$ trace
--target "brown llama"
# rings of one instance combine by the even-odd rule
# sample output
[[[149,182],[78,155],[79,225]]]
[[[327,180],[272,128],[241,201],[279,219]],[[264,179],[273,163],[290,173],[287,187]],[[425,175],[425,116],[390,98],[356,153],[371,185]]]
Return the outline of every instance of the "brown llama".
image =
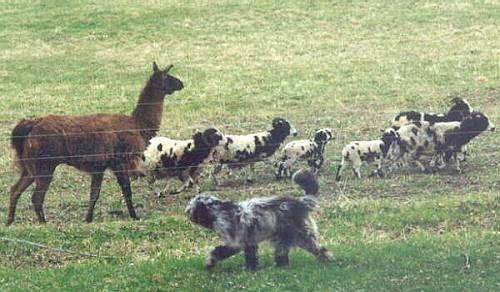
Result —
[[[21,194],[35,181],[35,188],[31,198],[39,223],[46,223],[43,207],[44,198],[52,180],[54,171],[58,165],[63,164],[72,166],[91,175],[91,183],[90,198],[86,218],[87,223],[92,221],[94,206],[99,197],[104,171],[108,168],[112,170],[122,191],[130,217],[138,219],[132,203],[132,193],[130,185],[130,176],[140,172],[141,156],[151,138],[155,136],[160,126],[165,96],[171,94],[183,88],[183,83],[178,79],[168,74],[173,65],[168,66],[165,70],[160,70],[155,62],[153,65],[153,73],[141,92],[137,105],[131,115],[109,114],[98,114],[82,116],[67,115],[63,116],[52,115],[21,121],[13,129],[11,137],[11,143],[16,153],[16,165],[21,169],[21,177],[12,187],[10,191],[10,201],[7,226],[14,221],[16,205]]]

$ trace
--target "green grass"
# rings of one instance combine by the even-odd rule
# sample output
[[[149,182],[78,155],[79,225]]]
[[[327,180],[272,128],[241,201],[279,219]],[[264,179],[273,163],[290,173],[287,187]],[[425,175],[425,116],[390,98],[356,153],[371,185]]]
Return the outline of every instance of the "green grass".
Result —
[[[0,237],[24,239],[53,247],[101,255],[97,258],[58,252],[50,249],[0,241],[0,290],[169,290],[222,290],[246,288],[250,290],[472,290],[500,290],[500,169],[499,132],[483,134],[469,145],[470,156],[460,175],[451,171],[430,175],[405,170],[384,179],[367,178],[370,168],[363,167],[363,179],[357,180],[346,170],[346,181],[336,185],[333,173],[340,159],[340,149],[350,140],[376,138],[396,112],[409,109],[442,112],[447,110],[449,96],[464,95],[474,107],[484,111],[496,125],[500,122],[500,32],[498,28],[500,8],[495,1],[442,1],[434,3],[426,1],[276,1],[153,1],[101,4],[87,1],[4,1],[0,3],[0,200],[0,218],[5,221],[9,188],[17,178],[9,143],[9,133],[19,119],[47,114],[130,113],[141,88],[151,71],[151,62],[175,64],[173,72],[185,82],[185,89],[166,99],[161,135],[188,137],[194,130],[214,125],[227,133],[243,133],[268,128],[272,117],[283,116],[291,120],[304,139],[315,127],[333,127],[336,139],[327,147],[327,159],[321,180],[321,209],[315,215],[325,244],[337,258],[334,264],[322,265],[302,251],[292,251],[290,268],[274,268],[270,246],[262,245],[262,268],[256,272],[245,271],[241,254],[221,263],[210,273],[203,269],[205,250],[218,242],[214,234],[189,223],[183,214],[186,198],[193,193],[156,201],[144,181],[133,182],[134,196],[142,221],[129,221],[114,178],[107,174],[92,224],[82,223],[88,198],[90,178],[68,167],[60,167],[46,198],[45,210],[50,223],[43,225],[35,223],[29,191],[20,198],[15,225],[0,228]],[[272,164],[258,165],[258,181],[248,185],[240,175],[225,176],[218,196],[235,200],[257,196],[301,193],[288,182],[274,182]],[[114,210],[123,210],[125,215],[111,215]],[[206,191],[213,187],[208,183],[201,184]],[[179,184],[169,180],[169,189]]]

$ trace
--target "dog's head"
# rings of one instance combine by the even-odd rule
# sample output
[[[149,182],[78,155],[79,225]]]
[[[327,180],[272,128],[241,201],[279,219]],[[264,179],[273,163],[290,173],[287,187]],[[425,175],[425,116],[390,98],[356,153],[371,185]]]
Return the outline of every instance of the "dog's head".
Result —
[[[218,197],[202,194],[201,194],[191,199],[186,208],[185,211],[191,221],[209,229],[213,229],[214,222],[216,221],[218,217],[225,217],[221,215],[226,215],[233,214],[238,210],[238,206],[230,201],[224,201],[217,198]]]

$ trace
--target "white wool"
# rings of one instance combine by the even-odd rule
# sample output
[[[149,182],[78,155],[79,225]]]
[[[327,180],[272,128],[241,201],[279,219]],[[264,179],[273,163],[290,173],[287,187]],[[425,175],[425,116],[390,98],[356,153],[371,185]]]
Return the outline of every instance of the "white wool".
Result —
[[[150,140],[150,143],[144,153],[146,166],[153,168],[161,163],[161,158],[163,155],[167,155],[171,157],[175,154],[177,158],[177,162],[182,156],[182,155],[186,149],[190,150],[194,148],[194,142],[192,139],[188,140],[175,140],[165,137],[155,137]],[[158,151],[158,147],[161,144],[162,151]],[[188,148],[188,146],[191,142],[191,144]]]

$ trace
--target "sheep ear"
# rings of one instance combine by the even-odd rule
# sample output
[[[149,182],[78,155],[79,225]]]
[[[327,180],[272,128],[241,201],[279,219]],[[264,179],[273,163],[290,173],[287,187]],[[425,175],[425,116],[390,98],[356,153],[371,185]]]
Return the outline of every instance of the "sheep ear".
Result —
[[[168,73],[173,67],[172,63],[171,65],[166,66],[168,67],[163,71],[166,73]]]
[[[152,65],[153,71],[155,72],[159,72],[160,71],[156,62],[154,61]]]
[[[384,133],[385,131],[385,129],[380,129],[380,132]]]

